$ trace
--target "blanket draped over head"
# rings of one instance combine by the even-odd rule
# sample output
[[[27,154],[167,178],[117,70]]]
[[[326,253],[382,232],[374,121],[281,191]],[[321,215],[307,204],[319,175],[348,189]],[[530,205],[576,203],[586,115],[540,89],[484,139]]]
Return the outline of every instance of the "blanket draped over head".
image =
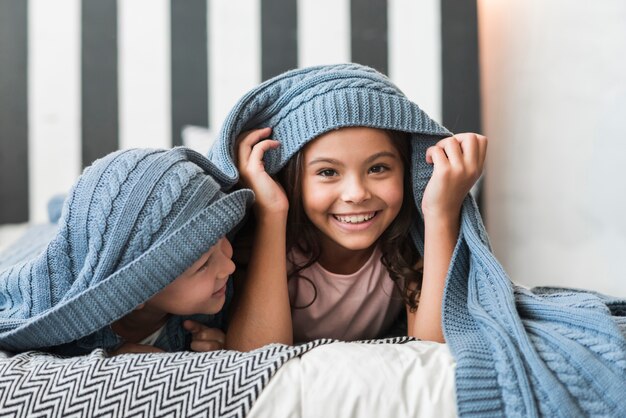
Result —
[[[626,350],[625,329],[626,301],[578,290],[541,288],[527,289],[513,284],[491,251],[486,233],[474,200],[469,195],[462,205],[461,228],[448,273],[443,303],[443,327],[445,337],[457,362],[456,375],[458,410],[461,416],[575,417],[580,416],[620,416],[626,412]],[[413,198],[419,213],[424,189],[432,173],[432,167],[425,162],[426,149],[451,133],[430,118],[383,75],[370,68],[355,64],[342,64],[301,69],[288,72],[267,81],[245,95],[228,115],[218,140],[209,153],[209,159],[221,170],[217,178],[227,188],[236,185],[238,174],[234,161],[236,137],[244,130],[271,126],[273,139],[280,141],[281,146],[266,153],[265,168],[271,174],[277,173],[297,151],[319,135],[336,128],[351,126],[362,126],[403,131],[411,134]],[[417,249],[423,254],[423,221],[416,219],[410,232]]]
[[[0,257],[0,349],[19,351],[68,345],[63,354],[79,354],[97,348],[113,348],[121,342],[109,326],[147,300],[178,277],[223,236],[234,228],[243,218],[253,195],[249,189],[225,195],[211,175],[215,169],[205,156],[182,147],[169,150],[137,149],[118,151],[94,162],[77,180],[64,204],[58,224],[38,251],[17,251]],[[167,351],[183,350],[187,336],[181,326],[182,318],[172,317],[154,345]],[[21,241],[24,246],[36,247],[38,237],[30,234]]]

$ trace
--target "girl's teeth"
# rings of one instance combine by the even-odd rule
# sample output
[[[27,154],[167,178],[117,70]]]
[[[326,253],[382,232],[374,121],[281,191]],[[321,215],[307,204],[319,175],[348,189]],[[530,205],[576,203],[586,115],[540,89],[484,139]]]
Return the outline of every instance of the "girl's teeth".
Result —
[[[359,223],[370,220],[374,215],[374,213],[366,215],[348,216],[336,216],[336,217],[340,222],[347,223]]]

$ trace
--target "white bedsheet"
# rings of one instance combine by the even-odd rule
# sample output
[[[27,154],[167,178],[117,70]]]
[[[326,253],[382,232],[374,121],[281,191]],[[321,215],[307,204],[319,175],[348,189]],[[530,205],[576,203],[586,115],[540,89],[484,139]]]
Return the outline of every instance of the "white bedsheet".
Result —
[[[292,359],[282,366],[263,391],[250,412],[248,418],[273,417],[343,417],[457,417],[454,378],[454,360],[445,344],[417,341],[404,344],[379,344],[335,343],[318,347],[298,358]]]
[[[24,233],[28,226],[25,222],[20,224],[6,224],[0,225],[0,253],[6,249]]]

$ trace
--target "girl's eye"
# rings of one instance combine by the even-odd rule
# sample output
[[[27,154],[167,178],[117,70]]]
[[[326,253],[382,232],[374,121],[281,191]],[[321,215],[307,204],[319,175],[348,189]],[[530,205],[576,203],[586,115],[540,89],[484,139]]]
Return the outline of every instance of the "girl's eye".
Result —
[[[317,175],[324,177],[331,177],[337,175],[337,173],[335,170],[331,169],[325,169],[318,171]]]
[[[372,167],[369,170],[370,173],[381,173],[387,171],[389,168],[387,166],[381,165],[376,165]]]

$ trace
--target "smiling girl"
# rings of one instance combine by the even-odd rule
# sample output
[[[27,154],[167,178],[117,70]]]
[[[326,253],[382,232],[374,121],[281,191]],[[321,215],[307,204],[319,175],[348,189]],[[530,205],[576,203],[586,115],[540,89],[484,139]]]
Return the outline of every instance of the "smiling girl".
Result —
[[[238,116],[245,114],[254,124],[268,127],[236,132],[237,139],[233,145],[240,186],[251,188],[255,192],[253,237],[247,269],[237,267],[241,277],[236,284],[236,303],[227,334],[227,347],[248,350],[270,343],[299,343],[321,338],[334,338],[348,341],[384,337],[401,313],[406,311],[406,334],[425,340],[444,341],[441,324],[441,307],[446,276],[459,231],[461,205],[482,171],[487,143],[486,137],[471,133],[451,135],[432,121],[398,91],[391,92],[391,83],[383,76],[365,67],[349,64],[292,71],[267,82],[244,98]],[[429,170],[416,171],[416,166],[429,166],[433,174],[421,191],[419,178]],[[246,102],[246,98],[262,102],[273,96],[275,100],[258,109]],[[415,238],[422,218],[423,249]],[[419,155],[419,146],[431,142],[423,154]],[[252,107],[257,113],[247,114]]]

